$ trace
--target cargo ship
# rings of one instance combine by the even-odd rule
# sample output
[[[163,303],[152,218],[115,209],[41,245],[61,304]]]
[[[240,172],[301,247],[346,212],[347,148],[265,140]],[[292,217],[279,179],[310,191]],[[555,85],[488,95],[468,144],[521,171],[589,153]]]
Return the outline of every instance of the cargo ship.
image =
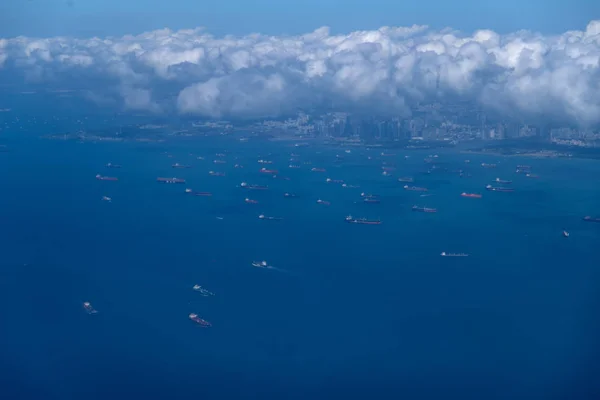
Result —
[[[289,166],[288,164],[288,168],[294,169],[298,169],[302,167],[299,165],[290,164]]]
[[[383,157],[397,156],[395,155],[397,154],[391,153],[386,153],[382,152],[380,155]]]
[[[499,178],[497,178],[496,177],[495,182],[502,184],[512,184],[512,181],[508,180],[503,180]]]
[[[115,164],[109,162],[105,165],[107,169],[108,168],[121,168],[121,165]]]
[[[345,222],[356,224],[377,225],[381,224],[381,220],[372,220],[365,218],[355,218],[350,215],[345,218]]]
[[[185,189],[185,192],[191,195],[196,196],[201,196],[208,197],[212,196],[212,193],[210,192],[198,192],[188,188],[189,189]]]
[[[213,160],[213,163],[216,164],[224,164],[228,163],[224,160],[218,159]]]
[[[469,193],[464,192],[460,194],[462,197],[473,198],[482,198],[482,196],[481,194]]]
[[[351,185],[345,183],[341,185],[343,188],[360,188],[360,185]]]
[[[171,178],[158,177],[157,180],[157,182],[161,183],[170,184],[182,184],[186,182],[184,179],[176,178],[175,177]]]
[[[496,164],[481,163],[481,166],[485,168],[496,168]]]
[[[113,177],[103,176],[99,174],[97,174],[96,177],[97,180],[108,181],[118,181],[118,179],[117,177]]]
[[[570,236],[569,232],[565,230],[563,230],[563,236],[567,238]]]
[[[266,216],[264,214],[260,214],[258,217],[259,219],[264,220],[279,221],[284,219],[280,217]]]
[[[531,178],[538,178],[539,176],[535,174],[527,173],[526,172],[526,177]]]
[[[83,305],[84,310],[89,314],[96,314],[97,312],[90,303],[91,302],[84,302]]]
[[[191,289],[199,293],[203,296],[205,297],[214,296],[214,293],[211,292],[203,288],[199,285],[194,285]]]
[[[398,178],[398,181],[401,182],[411,183],[415,181],[414,180],[412,177],[402,177]]]
[[[600,218],[596,217],[587,216],[583,217],[583,220],[589,222],[593,222],[600,223]]]
[[[440,255],[443,257],[465,257],[469,256],[468,254],[464,253],[450,253],[442,252]]]
[[[296,194],[292,193],[284,193],[284,197],[288,198],[292,198],[299,197]]]
[[[531,169],[531,166],[527,165],[517,165],[516,168],[519,169],[525,170],[526,169]]]
[[[259,161],[258,159],[258,163],[263,164],[272,164],[272,161],[260,159]]]
[[[184,169],[191,168],[191,166],[189,165],[184,165],[177,163],[173,164],[172,163],[172,168],[180,169]]]
[[[328,178],[326,180],[327,183],[334,183],[343,184],[344,182],[344,180],[341,180]]]
[[[433,208],[422,207],[414,205],[412,208],[412,211],[430,213],[436,213],[437,211],[437,209]]]
[[[209,322],[201,318],[196,314],[194,313],[190,313],[189,315],[189,319],[196,323],[200,326],[204,328],[207,328],[212,327],[212,324]]]
[[[269,169],[262,167],[259,172],[261,173],[268,174],[277,174],[278,172],[278,171],[273,169]]]
[[[251,190],[267,190],[268,188],[268,186],[252,184],[249,184],[245,182],[240,183],[240,187]]]
[[[312,168],[311,171],[314,172],[326,172],[326,169],[322,168]]]
[[[258,204],[258,201],[256,200],[251,199],[247,198],[244,199],[245,203],[252,204]]]
[[[223,177],[225,176],[225,173],[223,172],[208,171],[210,172],[208,173],[210,176],[214,176]]]
[[[244,168],[243,165],[239,164],[235,164],[234,167],[234,168],[239,169]]]
[[[495,187],[491,185],[487,185],[486,188],[486,190],[490,191],[505,192],[513,192],[514,190],[513,188],[501,187]]]
[[[107,196],[103,196],[102,199],[104,201],[108,202],[112,202],[112,199],[111,198]]]
[[[423,187],[411,186],[406,185],[403,187],[405,190],[412,191],[420,191],[424,192],[428,191],[428,189]]]
[[[380,168],[384,171],[391,172],[396,170],[396,168],[394,167],[389,167],[383,166]]]
[[[216,153],[215,156],[218,157],[226,157],[226,154],[222,153]]]
[[[318,204],[320,204],[328,206],[330,205],[330,202],[328,201],[326,201],[319,199],[315,202]]]

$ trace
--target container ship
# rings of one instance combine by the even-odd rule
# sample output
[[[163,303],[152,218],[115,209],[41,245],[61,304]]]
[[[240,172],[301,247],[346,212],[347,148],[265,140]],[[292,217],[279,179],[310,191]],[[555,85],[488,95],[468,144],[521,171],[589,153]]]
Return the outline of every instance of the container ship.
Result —
[[[326,169],[322,168],[312,168],[311,171],[314,172],[326,172]]]
[[[223,177],[225,176],[225,173],[223,172],[208,171],[210,172],[208,173],[210,176],[214,176]]]
[[[107,168],[121,168],[121,165],[115,164],[109,162],[104,166]]]
[[[403,187],[405,190],[412,191],[416,191],[427,192],[428,190],[428,189],[423,187],[411,186],[406,185]]]
[[[486,188],[486,190],[490,191],[505,192],[513,192],[514,190],[513,188],[499,187],[495,187],[491,185],[487,185]]]
[[[502,184],[512,184],[512,181],[508,180],[503,180],[499,178],[497,178],[496,177],[495,182]]]
[[[414,182],[414,179],[410,177],[402,177],[398,178],[398,181],[401,182],[411,183]]]
[[[598,217],[585,216],[584,218],[583,216],[583,220],[589,222],[593,222],[600,223],[600,218]]]
[[[412,211],[430,213],[436,213],[438,209],[432,208],[423,207],[417,206],[416,205],[412,207]]]
[[[212,196],[212,193],[210,192],[198,192],[188,188],[189,189],[185,189],[185,192],[191,195],[196,196],[201,196],[208,197]]]
[[[249,184],[245,182],[240,183],[240,187],[251,190],[267,190],[268,188],[268,186],[252,184]]]
[[[302,168],[300,167],[302,166],[298,165],[291,164],[287,167],[293,169],[297,169]]]
[[[191,166],[189,165],[185,165],[177,163],[173,164],[172,163],[172,168],[180,169],[184,169],[191,168]]]
[[[99,174],[97,174],[96,177],[97,180],[108,181],[118,181],[118,179],[117,177],[113,177],[103,176]]]
[[[96,314],[97,312],[90,303],[91,302],[84,302],[83,305],[84,310],[89,314]]]
[[[204,328],[207,328],[212,327],[212,324],[209,322],[201,318],[196,314],[194,313],[190,313],[189,315],[189,319],[196,323],[200,326]]]
[[[258,163],[263,164],[272,164],[272,161],[260,159],[259,161],[258,159]]]
[[[469,193],[464,192],[460,194],[462,197],[471,198],[482,198],[482,196],[481,194]]]
[[[273,169],[269,169],[262,167],[259,171],[260,173],[269,174],[277,174],[278,172],[277,170]]]
[[[377,225],[381,224],[381,220],[372,220],[365,218],[355,218],[351,216],[347,216],[345,219],[346,222],[356,224]]]
[[[160,183],[171,184],[182,184],[186,182],[184,179],[176,178],[175,177],[171,178],[158,177],[156,180]]]

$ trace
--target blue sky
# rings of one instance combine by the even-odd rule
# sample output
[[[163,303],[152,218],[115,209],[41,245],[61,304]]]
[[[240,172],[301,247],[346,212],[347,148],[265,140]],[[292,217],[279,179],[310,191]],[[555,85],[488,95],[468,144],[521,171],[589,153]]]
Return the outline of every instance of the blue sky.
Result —
[[[355,30],[376,28],[384,25],[401,26],[416,24],[426,24],[436,28],[451,27],[466,31],[482,28],[490,28],[502,33],[523,29],[528,29],[548,33],[557,33],[575,29],[583,29],[591,19],[600,19],[600,1],[596,0],[422,0],[413,1],[391,0],[309,0],[295,1],[257,0],[218,0],[209,2],[200,0],[2,0],[0,4],[0,37],[11,37],[19,35],[36,36],[64,35],[86,37],[97,35],[102,36],[135,33],[166,27],[176,29],[203,26],[213,33],[219,35],[258,32],[270,34],[293,34],[307,32],[324,25],[330,26],[334,32],[347,32]]]

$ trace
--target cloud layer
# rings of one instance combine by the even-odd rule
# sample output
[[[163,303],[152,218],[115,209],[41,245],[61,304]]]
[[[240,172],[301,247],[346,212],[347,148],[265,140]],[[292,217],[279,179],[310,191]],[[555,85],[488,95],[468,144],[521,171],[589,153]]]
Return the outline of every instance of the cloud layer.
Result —
[[[420,102],[465,100],[507,116],[521,118],[543,118],[547,116],[582,125],[600,124],[600,21],[591,21],[584,31],[571,31],[557,36],[545,36],[525,31],[504,35],[482,29],[470,36],[449,30],[434,32],[423,26],[391,28],[385,27],[372,31],[359,31],[343,35],[331,35],[327,27],[304,35],[276,37],[257,34],[240,37],[213,37],[199,29],[178,31],[160,30],[134,36],[82,39],[59,37],[39,39],[21,37],[0,40],[0,74],[15,74],[25,82],[45,82],[88,90],[88,99],[117,98],[125,108],[155,112],[174,111],[208,117],[249,117],[281,115],[295,110],[325,106],[343,110],[392,115],[407,115],[411,107]]]

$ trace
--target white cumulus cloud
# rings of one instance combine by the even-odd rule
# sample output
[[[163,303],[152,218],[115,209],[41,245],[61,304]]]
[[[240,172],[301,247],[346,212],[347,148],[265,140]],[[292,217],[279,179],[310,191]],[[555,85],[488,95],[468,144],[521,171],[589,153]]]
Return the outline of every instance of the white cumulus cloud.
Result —
[[[278,37],[255,34],[239,37],[231,36],[215,37],[200,29],[173,31],[164,29],[133,36],[81,39],[64,37],[0,39],[0,74],[13,74],[24,81],[76,84],[85,90],[87,98],[107,98],[115,95],[125,108],[158,112],[172,111],[209,117],[242,117],[275,116],[298,110],[324,106],[377,114],[406,115],[417,102],[462,100],[507,116],[543,118],[547,116],[582,125],[600,125],[600,21],[593,21],[583,30],[548,36],[525,31],[502,35],[489,30],[480,30],[470,35],[450,30],[432,31],[425,26],[391,27],[334,35],[325,27],[303,35]]]

